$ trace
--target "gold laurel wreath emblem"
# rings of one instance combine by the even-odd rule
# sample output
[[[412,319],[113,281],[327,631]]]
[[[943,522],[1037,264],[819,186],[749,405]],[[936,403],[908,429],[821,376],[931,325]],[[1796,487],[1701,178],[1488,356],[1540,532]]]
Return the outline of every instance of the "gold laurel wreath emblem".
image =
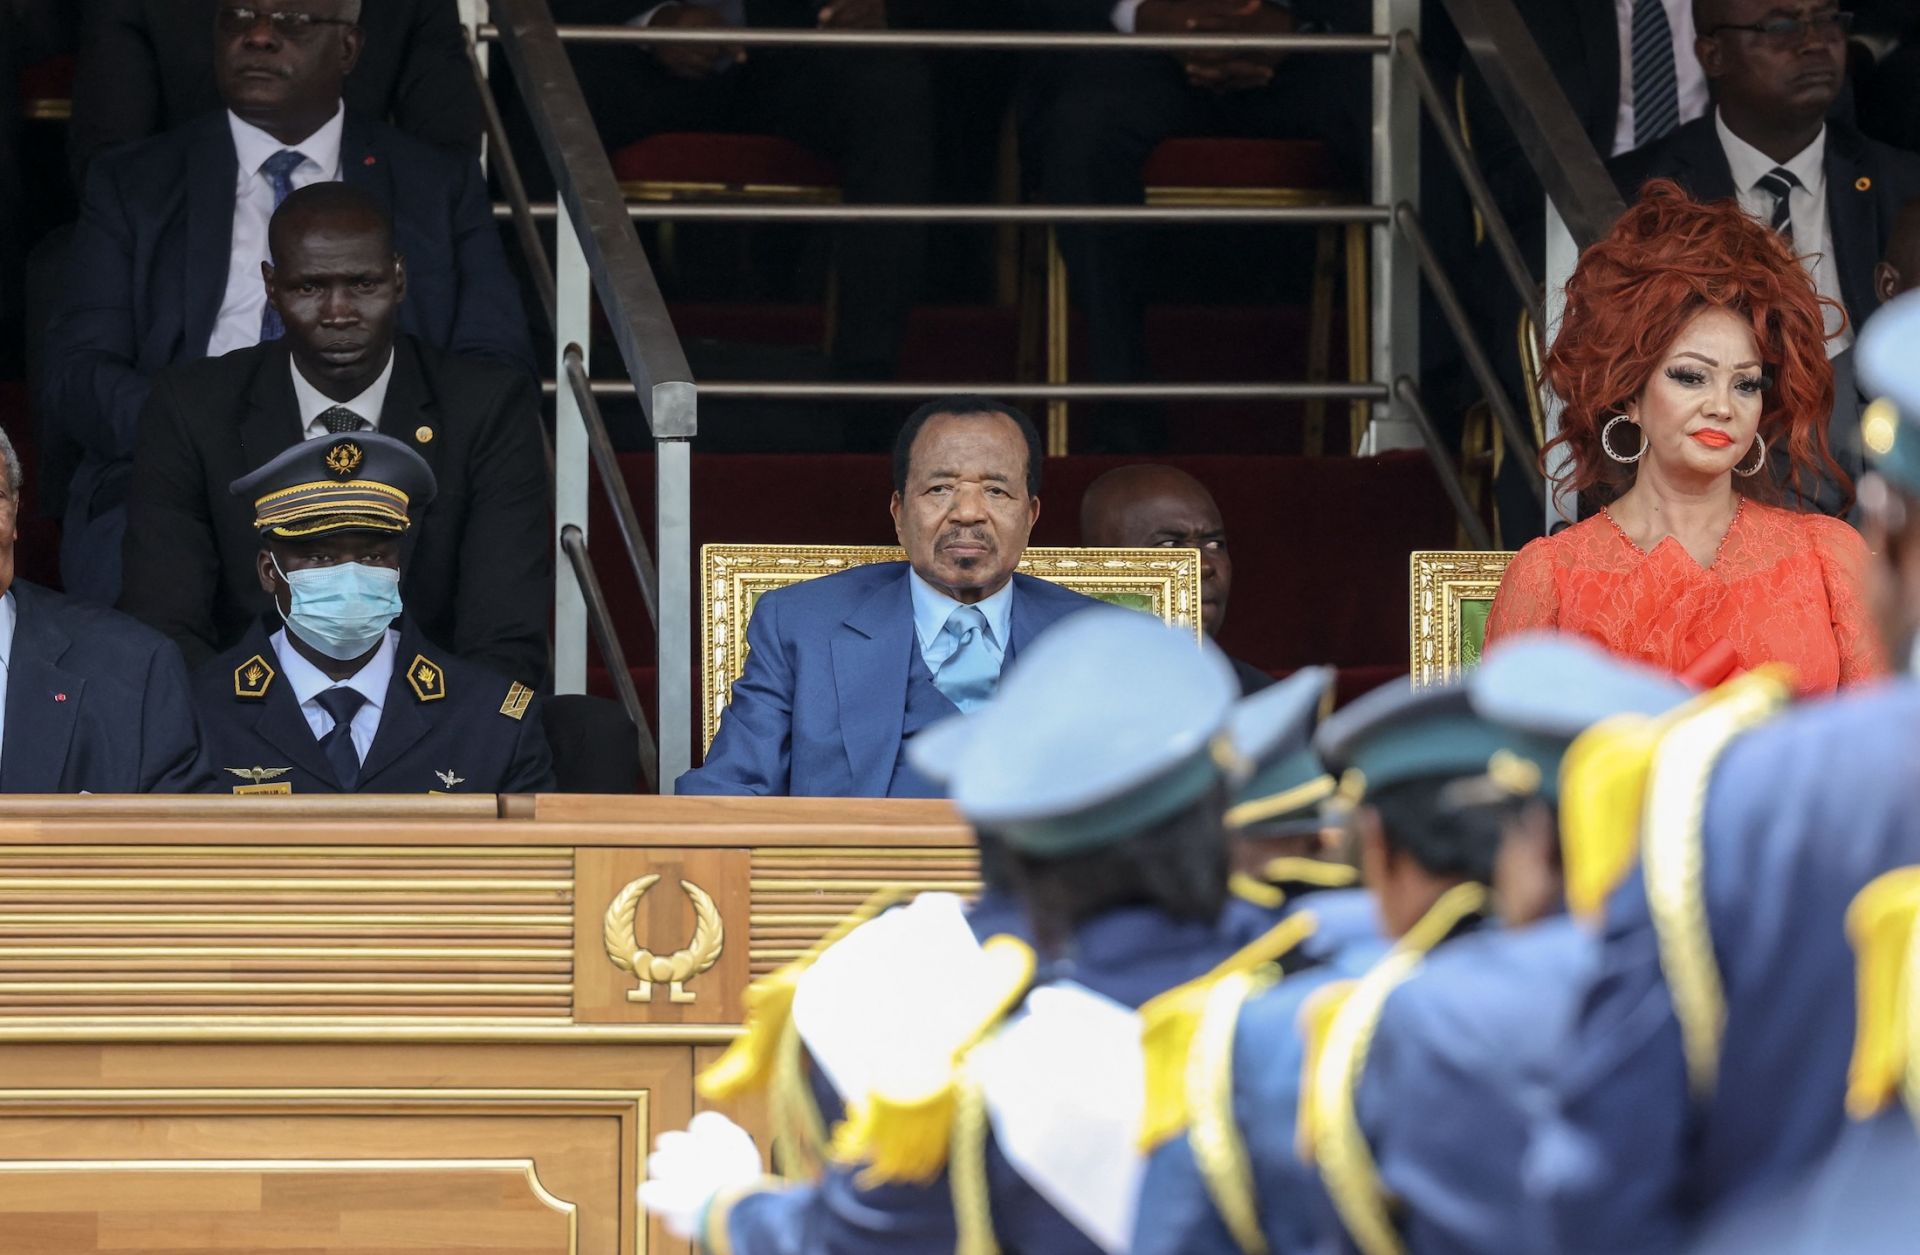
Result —
[[[669,956],[655,956],[647,947],[639,945],[635,926],[639,901],[661,878],[656,873],[632,881],[622,888],[610,904],[604,919],[603,938],[607,955],[616,967],[639,978],[640,987],[625,994],[628,1002],[651,1003],[653,984],[668,983],[670,1002],[681,1004],[696,1002],[696,995],[683,989],[686,983],[713,966],[723,951],[724,931],[719,912],[710,896],[696,885],[683,879],[679,884],[692,903],[696,914],[695,932],[689,946]]]

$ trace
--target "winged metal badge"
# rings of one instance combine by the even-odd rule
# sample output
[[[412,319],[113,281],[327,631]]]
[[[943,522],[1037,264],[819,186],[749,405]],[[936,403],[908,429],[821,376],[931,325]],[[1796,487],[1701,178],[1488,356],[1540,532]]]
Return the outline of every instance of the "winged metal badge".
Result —
[[[631,881],[615,896],[604,918],[603,941],[609,958],[615,966],[640,978],[640,988],[626,992],[628,1002],[651,1003],[654,983],[669,983],[669,1000],[674,1003],[693,1003],[697,996],[684,990],[684,984],[711,968],[723,952],[724,932],[719,912],[710,895],[689,881],[679,882],[695,909],[696,928],[689,946],[669,956],[655,956],[647,947],[637,945],[635,924],[639,899],[661,879],[657,873]]]
[[[266,768],[257,766],[250,768],[224,768],[230,773],[244,780],[259,784],[275,779],[291,772],[292,767]]]
[[[434,771],[436,776],[447,788],[451,789],[460,784],[465,783],[465,779],[458,776],[456,772],[452,770],[446,771]]]

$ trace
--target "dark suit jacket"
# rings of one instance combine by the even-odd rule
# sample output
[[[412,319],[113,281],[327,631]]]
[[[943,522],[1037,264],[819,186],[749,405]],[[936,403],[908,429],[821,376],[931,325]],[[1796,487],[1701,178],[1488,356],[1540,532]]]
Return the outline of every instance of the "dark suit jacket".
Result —
[[[93,166],[71,247],[63,302],[46,331],[43,397],[52,428],[81,446],[82,461],[71,487],[67,516],[69,543],[95,519],[122,505],[139,416],[158,370],[203,357],[223,300],[229,261],[237,162],[226,114],[215,112],[157,137],[101,157]],[[401,328],[442,349],[535,370],[528,329],[477,164],[350,112],[341,149],[343,181],[366,189],[390,207],[408,276],[408,298],[401,311]],[[117,558],[117,546],[100,561]]]
[[[906,561],[858,567],[770,592],[758,599],[748,625],[749,657],[704,765],[679,777],[678,794],[885,797],[901,747],[909,669],[916,643]],[[1016,574],[1006,662],[1062,617],[1095,604],[1091,599],[1038,579]]]
[[[88,163],[109,146],[153,136],[221,107],[213,76],[215,14],[223,0],[89,0],[84,11],[68,151],[76,185],[82,185]],[[454,0],[368,0],[359,19],[364,36],[362,56],[343,89],[350,110],[391,121],[396,127],[424,141],[477,154],[484,121]]]
[[[1920,157],[1865,138],[1849,124],[1829,119],[1825,159],[1829,220],[1835,251],[1835,264],[1845,308],[1855,329],[1880,306],[1872,278],[1875,266],[1883,257],[1901,206],[1920,193]],[[1608,166],[1623,195],[1631,202],[1648,179],[1672,178],[1699,200],[1726,199],[1738,193],[1711,114],[1678,129],[1661,142],[1623,155]]]
[[[4,741],[0,743],[0,793],[128,793],[201,791],[206,779],[184,665],[176,648],[161,635],[115,611],[80,604],[18,579],[10,587],[15,600],[16,622],[7,677]]]
[[[538,433],[539,399],[526,376],[495,364],[458,359],[401,335],[380,425],[381,432],[409,443],[433,468],[439,489],[430,505],[415,517],[402,593],[411,618],[429,639],[463,658],[538,687],[547,672],[547,623],[553,596],[548,494]],[[163,371],[144,412],[130,493],[121,608],[173,638],[194,667],[233,643],[271,606],[258,585],[252,503],[232,497],[227,486],[303,438],[287,348],[280,342]]]
[[[541,701],[523,686],[440,651],[403,617],[393,672],[374,739],[363,761],[357,793],[521,793],[551,791],[554,767],[543,729]],[[336,777],[279,667],[266,621],[258,619],[237,645],[203,665],[193,675],[193,699],[202,725],[211,792],[239,792],[257,783],[288,786],[293,793],[340,793]],[[274,774],[256,779],[255,768]]]

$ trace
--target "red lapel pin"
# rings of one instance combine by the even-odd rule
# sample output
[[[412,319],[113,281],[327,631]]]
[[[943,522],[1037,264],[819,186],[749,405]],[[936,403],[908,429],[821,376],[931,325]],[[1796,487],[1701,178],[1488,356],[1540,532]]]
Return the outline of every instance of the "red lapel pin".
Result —
[[[376,164],[377,158],[371,155],[369,155],[363,158],[363,165],[370,168]]]
[[[57,702],[63,702],[67,701],[67,696],[64,692],[54,694],[54,700]]]

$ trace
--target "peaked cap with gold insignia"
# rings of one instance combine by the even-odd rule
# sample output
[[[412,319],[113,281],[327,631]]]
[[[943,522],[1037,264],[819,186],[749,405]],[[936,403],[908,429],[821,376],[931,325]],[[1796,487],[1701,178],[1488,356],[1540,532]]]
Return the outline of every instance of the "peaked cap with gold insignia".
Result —
[[[405,444],[377,432],[318,437],[298,443],[229,486],[231,495],[255,502],[255,526],[263,538],[300,540],[339,531],[405,532],[410,524],[410,511],[424,507],[436,493],[436,482],[429,464]]]

